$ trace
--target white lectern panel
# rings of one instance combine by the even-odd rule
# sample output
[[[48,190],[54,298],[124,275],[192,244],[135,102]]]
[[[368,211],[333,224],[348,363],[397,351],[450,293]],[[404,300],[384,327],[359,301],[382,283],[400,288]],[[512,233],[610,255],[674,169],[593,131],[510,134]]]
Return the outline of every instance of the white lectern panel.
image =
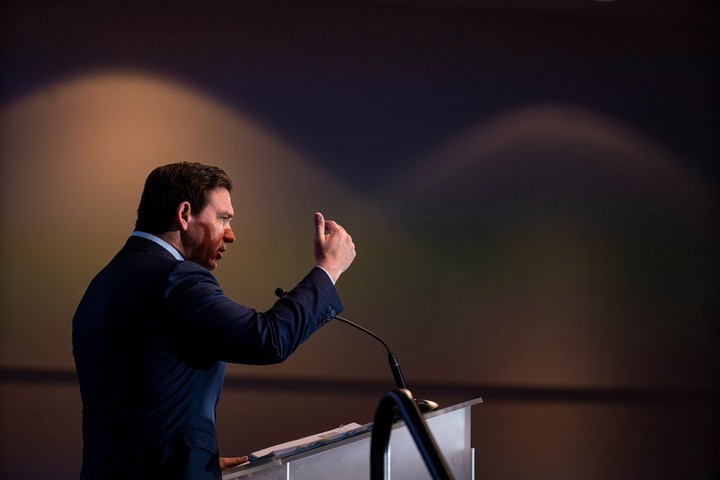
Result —
[[[370,479],[370,454],[371,432],[367,431],[358,435],[293,455],[269,458],[256,463],[234,468],[223,472],[223,480],[310,480],[327,479],[366,480]],[[470,443],[470,434],[471,406],[482,402],[481,398],[426,414],[424,418],[433,437],[455,478],[459,480],[472,479],[473,471],[472,449]],[[390,472],[392,480],[414,480],[431,479],[430,475],[406,425],[399,421],[393,428],[390,439]]]

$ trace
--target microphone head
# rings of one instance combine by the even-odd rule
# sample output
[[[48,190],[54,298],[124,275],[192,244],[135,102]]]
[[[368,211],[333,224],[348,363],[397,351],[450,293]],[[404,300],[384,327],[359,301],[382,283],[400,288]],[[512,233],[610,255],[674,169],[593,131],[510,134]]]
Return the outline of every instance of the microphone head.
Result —
[[[424,413],[436,410],[439,408],[439,404],[431,400],[423,399],[414,399],[414,400],[418,407],[421,413]]]

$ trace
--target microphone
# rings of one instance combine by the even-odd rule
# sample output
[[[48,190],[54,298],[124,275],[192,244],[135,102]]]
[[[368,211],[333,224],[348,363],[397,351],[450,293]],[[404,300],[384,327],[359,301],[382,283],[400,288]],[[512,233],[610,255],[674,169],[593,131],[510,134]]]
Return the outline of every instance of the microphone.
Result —
[[[388,355],[388,362],[397,388],[402,389],[409,390],[406,385],[399,363],[397,359],[388,346],[381,338],[369,330],[345,318],[335,315],[333,318],[338,320],[363,332],[381,343],[386,350]],[[436,410],[440,406],[435,402],[430,400],[418,399],[414,399],[421,413]],[[279,287],[275,291],[275,295],[280,299],[288,292],[284,289]]]

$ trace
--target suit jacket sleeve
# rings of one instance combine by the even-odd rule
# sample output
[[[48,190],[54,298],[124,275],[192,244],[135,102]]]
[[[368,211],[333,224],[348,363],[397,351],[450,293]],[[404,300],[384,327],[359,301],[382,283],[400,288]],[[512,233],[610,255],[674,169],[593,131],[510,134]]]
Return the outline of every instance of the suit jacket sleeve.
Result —
[[[282,362],[304,341],[343,309],[342,304],[335,288],[327,274],[319,268],[314,268],[297,286],[276,302],[270,310],[263,313],[239,304],[225,295],[214,276],[207,270],[193,262],[185,261],[178,264],[170,274],[165,296],[168,307],[177,325],[181,343],[201,357],[236,363],[265,364]]]

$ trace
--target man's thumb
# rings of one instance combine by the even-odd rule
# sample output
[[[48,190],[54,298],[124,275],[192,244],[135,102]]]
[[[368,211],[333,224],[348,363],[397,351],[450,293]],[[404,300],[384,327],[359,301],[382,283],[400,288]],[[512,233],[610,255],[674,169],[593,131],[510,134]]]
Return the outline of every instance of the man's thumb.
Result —
[[[314,212],[314,220],[316,232],[316,238],[321,240],[324,236],[325,232],[325,220],[323,215],[319,212]]]

